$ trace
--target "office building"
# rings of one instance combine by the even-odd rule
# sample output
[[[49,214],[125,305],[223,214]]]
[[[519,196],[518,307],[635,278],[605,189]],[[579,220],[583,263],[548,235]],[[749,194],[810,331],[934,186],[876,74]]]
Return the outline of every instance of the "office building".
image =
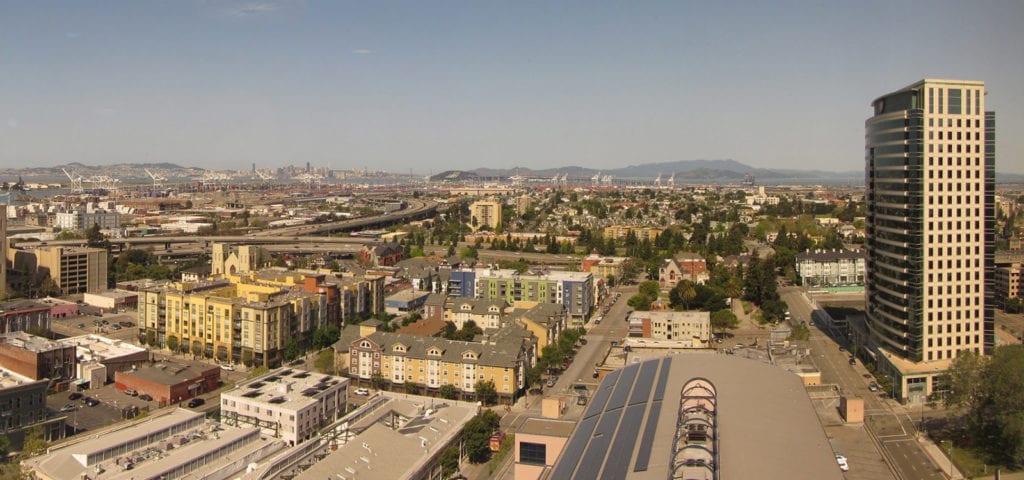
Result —
[[[470,223],[474,230],[478,230],[486,227],[490,230],[497,230],[501,224],[502,218],[502,204],[499,200],[493,199],[481,200],[475,202],[470,205]]]
[[[219,388],[221,368],[201,363],[189,364],[163,361],[156,363],[143,363],[132,369],[114,372],[115,388],[120,391],[133,390],[141,394],[148,394],[160,405],[176,402],[181,402],[212,391]]]
[[[869,334],[867,353],[874,356],[881,373],[896,379],[898,398],[921,403],[934,391],[943,390],[942,379],[952,360],[963,350],[986,354],[993,349],[995,115],[986,111],[984,82],[925,79],[872,101],[875,114],[866,121],[866,323]]]
[[[25,429],[38,426],[43,428],[44,438],[51,441],[64,438],[65,432],[64,416],[49,416],[46,400],[49,383],[48,378],[34,379],[5,368],[0,368],[0,433],[10,441],[9,447],[12,451],[20,449],[24,439]]]
[[[231,426],[259,428],[266,434],[282,439],[291,446],[313,438],[321,428],[337,420],[346,413],[349,380],[345,378],[319,374],[297,369],[280,368],[257,377],[245,380],[221,395],[221,422]]]
[[[12,263],[12,267],[20,273],[24,283],[34,275],[48,275],[64,295],[98,292],[107,288],[108,274],[108,252],[104,249],[99,248],[52,246],[42,246],[34,249],[10,249],[7,254]]]
[[[76,378],[77,364],[76,350],[74,346],[64,345],[58,342],[19,331],[0,335],[0,366],[6,369],[17,373],[33,380],[39,380],[48,379],[52,389],[56,391],[67,390],[72,380]]]

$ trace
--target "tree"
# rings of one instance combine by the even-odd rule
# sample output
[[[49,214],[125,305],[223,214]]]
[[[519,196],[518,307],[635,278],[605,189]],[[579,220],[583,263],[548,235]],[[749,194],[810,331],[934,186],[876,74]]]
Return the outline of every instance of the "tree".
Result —
[[[642,282],[639,286],[639,293],[645,295],[650,298],[657,299],[660,293],[660,285],[658,281],[649,280]]]
[[[370,380],[371,387],[375,389],[380,390],[384,389],[386,385],[386,382],[383,376],[379,373],[372,373]]]
[[[32,456],[45,450],[47,443],[44,437],[44,432],[42,426],[35,426],[26,430],[22,450],[26,456]]]
[[[460,461],[459,450],[457,446],[448,446],[442,453],[439,459],[439,464],[442,469],[442,478],[450,478],[453,474],[459,470],[459,465]]]
[[[403,382],[403,390],[405,393],[414,395],[419,394],[420,390],[419,386],[415,383],[407,380],[407,381]]]
[[[947,405],[966,408],[966,434],[972,437],[973,444],[984,450],[997,462],[1009,465],[1019,465],[1024,463],[1024,345],[1009,345],[996,348],[992,356],[986,359],[968,351],[960,352],[950,368],[950,390],[945,399]]]
[[[677,308],[681,307],[684,310],[690,310],[691,303],[697,296],[697,292],[693,283],[688,280],[683,280],[676,285],[670,292],[670,304],[673,308]]]
[[[714,311],[711,316],[711,326],[713,331],[721,332],[726,329],[732,329],[738,327],[739,321],[735,314],[731,310],[725,309]]]
[[[321,373],[332,375],[336,373],[335,366],[334,348],[325,348],[319,352],[314,364],[315,368]]]
[[[340,329],[334,325],[329,325],[327,326],[321,327],[316,330],[313,335],[312,340],[313,347],[318,349],[330,347],[340,339]]]
[[[638,311],[645,311],[650,310],[652,303],[654,299],[643,294],[638,294],[633,296],[627,301],[627,305]]]
[[[470,462],[479,464],[487,461],[490,455],[489,442],[490,438],[498,428],[500,423],[500,418],[496,413],[488,409],[475,416],[466,423],[463,429],[463,433],[464,445],[466,453]]]
[[[491,405],[497,402],[497,391],[494,382],[490,380],[481,380],[476,382],[475,386],[475,390],[478,400],[482,402],[485,405]]]
[[[450,384],[443,384],[439,389],[439,395],[443,398],[451,400],[454,400],[458,398],[458,389],[454,385]]]
[[[166,337],[166,347],[173,352],[177,352],[179,346],[179,342],[176,336],[171,335]]]
[[[541,385],[542,379],[542,375],[543,371],[538,364],[527,370],[525,377],[526,383],[528,387],[535,387]]]
[[[301,353],[300,349],[298,344],[294,338],[290,338],[286,344],[283,354],[286,361],[290,361],[296,359]]]

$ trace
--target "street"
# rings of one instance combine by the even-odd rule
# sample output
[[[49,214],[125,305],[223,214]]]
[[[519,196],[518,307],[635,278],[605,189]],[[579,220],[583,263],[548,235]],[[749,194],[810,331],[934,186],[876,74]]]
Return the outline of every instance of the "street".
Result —
[[[922,449],[917,437],[916,419],[911,418],[914,413],[919,421],[924,407],[906,407],[894,401],[884,392],[871,392],[867,386],[873,379],[859,359],[851,366],[848,353],[840,350],[839,340],[845,348],[847,339],[827,325],[817,322],[815,326],[810,328],[810,341],[814,360],[822,374],[822,384],[838,384],[842,395],[853,395],[864,399],[865,426],[874,444],[880,447],[886,460],[897,472],[898,477],[907,480],[941,480],[947,478]],[[778,292],[787,303],[794,319],[801,321],[811,318],[812,305],[800,287],[781,287]],[[880,472],[872,472],[867,476],[857,475],[858,464],[870,464],[878,451],[865,445],[848,445],[843,453],[850,459],[851,470],[847,473],[847,478],[876,478]]]

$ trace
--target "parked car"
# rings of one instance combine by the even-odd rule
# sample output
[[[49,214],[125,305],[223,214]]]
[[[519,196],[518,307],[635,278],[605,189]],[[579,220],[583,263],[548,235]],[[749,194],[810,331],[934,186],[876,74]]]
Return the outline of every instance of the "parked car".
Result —
[[[205,404],[205,400],[197,397],[190,400],[187,405],[189,408],[193,408],[204,405]]]
[[[69,394],[68,399],[73,401],[82,398],[83,394],[79,392],[73,392]]]
[[[84,323],[78,323],[76,326],[76,328],[83,329],[86,327]]]
[[[59,410],[62,412],[70,412],[75,410],[79,407],[77,405],[70,403],[65,405]]]
[[[856,365],[856,359],[854,358],[850,358],[849,360],[849,364],[852,365]]]
[[[353,391],[354,395],[364,396],[368,396],[369,394],[369,390],[365,388],[358,388]]]
[[[221,369],[227,371],[234,371],[235,369],[234,365],[228,364],[224,364],[220,366]]]
[[[122,327],[118,324],[114,324],[110,326],[111,330],[115,330],[116,331],[122,329]]]
[[[138,394],[139,393],[135,390],[133,389],[129,389],[124,391],[125,394],[131,396],[137,396]]]
[[[151,401],[154,399],[148,394],[141,394],[137,397],[140,399],[146,401]]]
[[[869,383],[869,390],[872,392],[877,392],[879,389],[879,387],[877,383],[873,381]]]
[[[846,457],[840,454],[835,454],[835,457],[840,470],[845,472],[849,470],[849,466],[848,461]]]
[[[85,397],[83,400],[85,404],[91,407],[98,405],[100,401],[94,398],[90,397]]]
[[[596,378],[595,379],[599,377],[599,373],[598,370],[595,369],[592,374],[592,378]]]
[[[546,387],[550,388],[554,387],[557,381],[557,377],[550,377],[546,383]]]

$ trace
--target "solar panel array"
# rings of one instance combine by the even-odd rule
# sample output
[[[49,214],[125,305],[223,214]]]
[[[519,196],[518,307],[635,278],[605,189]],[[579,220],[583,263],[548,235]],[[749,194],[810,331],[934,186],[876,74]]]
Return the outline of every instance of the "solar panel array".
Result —
[[[626,479],[630,471],[645,471],[650,461],[651,449],[673,357],[665,357],[627,366],[606,376],[595,392],[592,400],[557,463],[551,477],[556,480],[581,478],[607,480]]]

